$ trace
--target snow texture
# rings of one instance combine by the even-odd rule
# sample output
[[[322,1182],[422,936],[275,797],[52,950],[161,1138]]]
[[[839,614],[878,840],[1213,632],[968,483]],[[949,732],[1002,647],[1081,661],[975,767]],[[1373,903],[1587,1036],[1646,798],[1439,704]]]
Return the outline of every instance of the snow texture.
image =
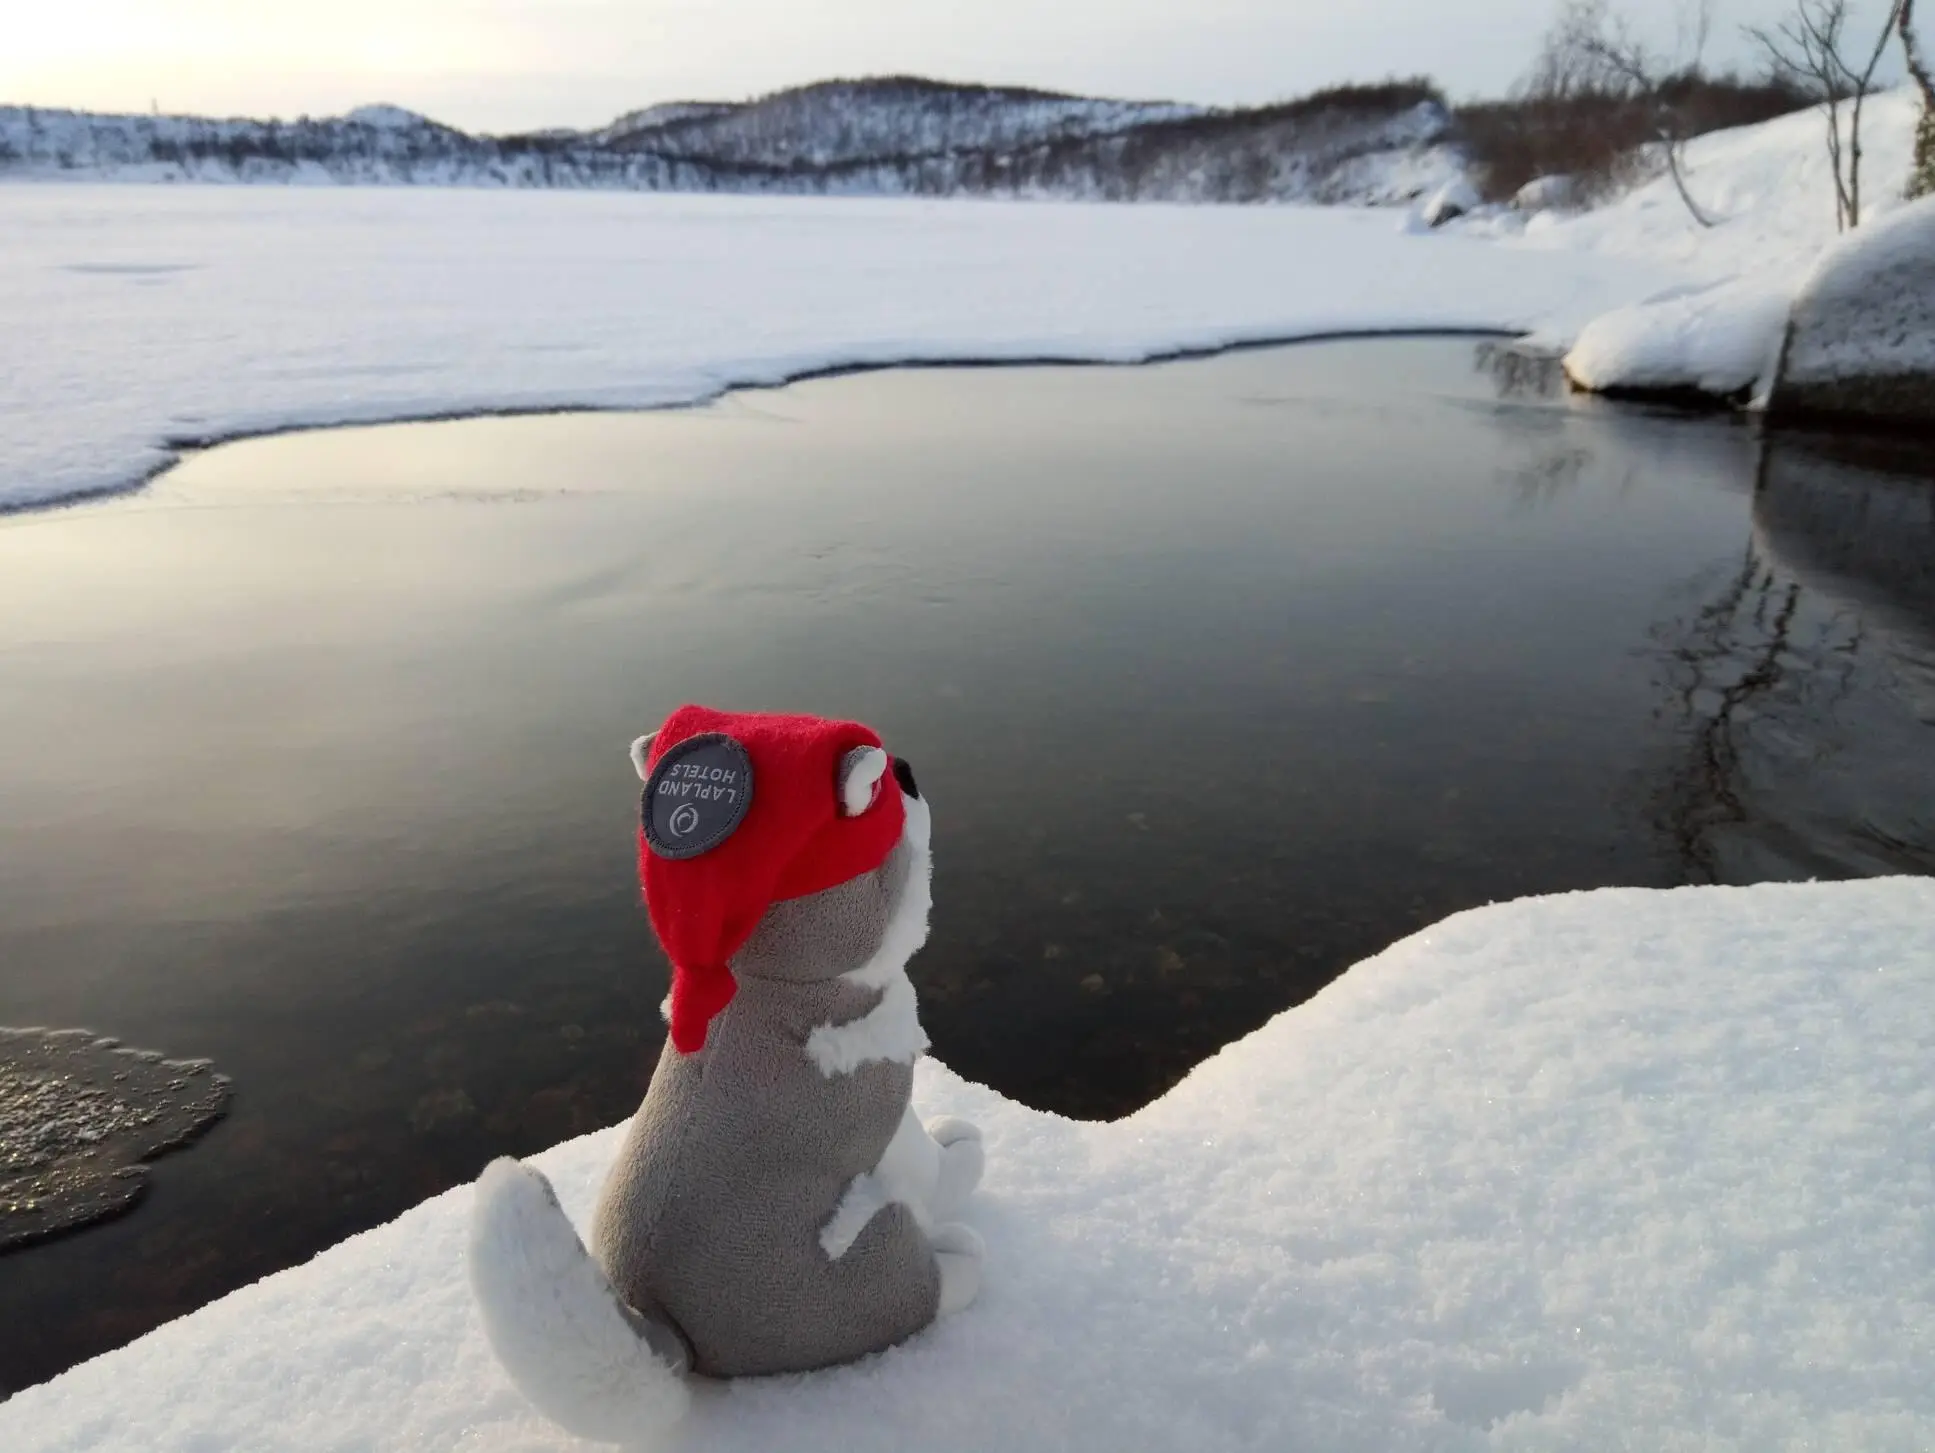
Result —
[[[1848,237],[1824,256],[1797,297],[1774,400],[1775,409],[1800,413],[1850,413],[1894,423],[1935,424],[1935,198],[1925,198]]]
[[[924,1111],[963,1114],[985,1130],[988,1174],[966,1211],[988,1249],[980,1301],[901,1347],[857,1366],[809,1376],[696,1387],[690,1416],[662,1446],[725,1452],[1000,1449],[1377,1450],[1927,1450],[1935,1441],[1935,1162],[1927,1154],[1935,1088],[1935,881],[1902,878],[1849,884],[1597,891],[1462,913],[1390,949],[1200,1067],[1169,1095],[1121,1123],[1084,1125],[1025,1109],[923,1061],[915,1094]],[[0,1445],[15,1453],[389,1450],[530,1453],[574,1447],[515,1394],[488,1351],[462,1271],[473,1190],[465,1186],[0,1406]],[[611,1129],[536,1157],[581,1225],[621,1132]]]
[[[1515,250],[1468,239],[1398,236],[1386,214],[1351,209],[1112,207],[1038,204],[660,196],[607,193],[17,185],[0,187],[0,406],[0,509],[132,486],[167,465],[179,445],[292,427],[496,411],[670,405],[834,366],[963,359],[1136,361],[1169,351],[1360,330],[1562,327],[1675,281],[1674,269],[1615,257]]]
[[[1712,290],[1691,294],[1681,287],[1584,329],[1566,360],[1567,373],[1584,388],[1615,391],[1697,392],[1717,396],[1765,397],[1779,353],[1790,302],[1815,260],[1836,240],[1833,185],[1821,112],[1806,111],[1758,126],[1718,133],[1692,141],[1685,150],[1688,188],[1719,224],[1707,230],[1694,223],[1665,175],[1611,206],[1526,232],[1526,245],[1654,257],[1678,263]],[[1906,88],[1870,99],[1863,119],[1864,221],[1871,225],[1901,203],[1920,100]]]

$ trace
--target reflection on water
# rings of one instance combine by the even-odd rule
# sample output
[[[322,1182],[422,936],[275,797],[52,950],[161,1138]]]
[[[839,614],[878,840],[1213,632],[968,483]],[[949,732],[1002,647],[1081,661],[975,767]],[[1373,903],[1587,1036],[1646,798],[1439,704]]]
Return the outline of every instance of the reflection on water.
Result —
[[[1921,721],[1935,722],[1935,556],[1935,492],[1926,442],[1890,438],[1846,439],[1809,435],[1778,435],[1766,448],[1754,510],[1755,537],[1768,556],[1796,578],[1859,612],[1872,629]]]
[[[682,699],[860,715],[918,763],[937,818],[935,933],[914,966],[936,1052],[969,1077],[1064,1114],[1113,1116],[1151,1099],[1206,1056],[1400,936],[1474,903],[1570,888],[1893,870],[1928,863],[1927,579],[1910,536],[1928,486],[1906,468],[1761,446],[1752,430],[1553,397],[1453,343],[1411,341],[1285,349],[1144,369],[925,370],[822,381],[672,413],[503,420],[294,436],[209,451],[134,498],[0,523],[0,1023],[62,1023],[217,1061],[236,1086],[229,1119],[153,1171],[154,1193],[128,1218],[7,1256],[0,1279],[0,1389],[32,1381],[470,1177],[494,1153],[525,1153],[629,1114],[653,1065],[663,981],[631,880],[635,789],[625,745]]]
[[[1814,866],[1812,845],[1775,832],[1766,810],[1754,798],[1752,782],[1777,754],[1803,763],[1818,756],[1823,727],[1851,691],[1861,647],[1859,631],[1835,616],[1802,611],[1804,592],[1799,583],[1783,579],[1751,549],[1717,595],[1689,618],[1664,627],[1659,635],[1669,702],[1666,714],[1685,741],[1680,766],[1666,778],[1661,791],[1661,825],[1672,837],[1692,882],[1720,882],[1805,872]],[[1738,832],[1747,838],[1744,863],[1726,854]],[[1811,729],[1795,734],[1789,719]]]
[[[1562,354],[1554,351],[1525,346],[1515,340],[1486,341],[1476,346],[1473,356],[1476,369],[1489,377],[1499,401],[1521,400],[1542,403],[1560,396],[1566,388]]]
[[[1659,633],[1670,704],[1665,712],[1685,741],[1680,761],[1660,790],[1661,822],[1678,846],[1691,880],[1724,882],[1935,871],[1935,559],[1935,485],[1916,446],[1898,441],[1833,439],[1776,434],[1765,445],[1753,502],[1751,533],[1737,568],[1699,609]]]

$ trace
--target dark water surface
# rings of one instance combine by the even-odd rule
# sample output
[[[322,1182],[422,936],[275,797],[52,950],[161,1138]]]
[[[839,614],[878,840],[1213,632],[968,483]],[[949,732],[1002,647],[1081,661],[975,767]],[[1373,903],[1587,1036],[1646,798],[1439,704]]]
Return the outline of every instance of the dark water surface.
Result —
[[[938,1055],[1022,1101],[1080,1117],[1122,1114],[1365,955],[1451,911],[1514,895],[1605,885],[1926,872],[1935,864],[1935,491],[1913,447],[1766,443],[1737,422],[1660,417],[1550,399],[1456,341],[1313,345],[1141,369],[924,370],[824,380],[687,412],[497,420],[290,436],[215,449],[126,500],[0,521],[0,1024],[78,1026],[214,1065],[233,1079],[232,1113],[201,1144],[156,1165],[148,1199],[126,1218],[0,1258],[0,1389],[26,1385],[474,1175],[483,1162],[615,1122],[635,1107],[657,1051],[663,977],[634,895],[632,738],[684,699],[861,716],[916,765],[936,818],[935,934],[914,969]]]

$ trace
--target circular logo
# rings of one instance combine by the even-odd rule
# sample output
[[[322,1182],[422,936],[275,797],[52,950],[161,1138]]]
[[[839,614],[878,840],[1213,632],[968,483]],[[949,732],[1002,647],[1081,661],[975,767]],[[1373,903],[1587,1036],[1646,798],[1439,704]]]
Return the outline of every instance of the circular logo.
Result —
[[[696,857],[717,847],[738,829],[750,805],[754,781],[750,758],[742,744],[723,734],[711,733],[689,738],[667,749],[650,771],[641,800],[641,818],[647,845],[659,857],[675,860]]]

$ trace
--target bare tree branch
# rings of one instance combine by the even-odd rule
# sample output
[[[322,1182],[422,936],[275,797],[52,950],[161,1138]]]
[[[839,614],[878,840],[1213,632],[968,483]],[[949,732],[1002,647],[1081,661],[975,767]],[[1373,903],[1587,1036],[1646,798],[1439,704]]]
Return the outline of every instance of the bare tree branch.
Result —
[[[1771,30],[1755,27],[1746,32],[1764,51],[1775,74],[1788,77],[1820,97],[1827,122],[1827,147],[1835,183],[1837,228],[1844,231],[1857,227],[1861,219],[1862,114],[1866,97],[1873,93],[1875,75],[1907,0],[1891,0],[1877,40],[1864,65],[1857,71],[1846,58],[1849,0],[1797,0],[1792,15]],[[1845,136],[1842,124],[1844,106],[1850,114]]]
[[[1714,221],[1693,198],[1684,177],[1683,152],[1687,137],[1683,119],[1665,91],[1669,68],[1635,36],[1626,17],[1612,13],[1606,0],[1569,0],[1544,44],[1537,72],[1552,95],[1576,94],[1583,91],[1642,102],[1650,107],[1652,128],[1660,142],[1675,189],[1694,221],[1701,227],[1713,227]],[[1712,0],[1690,0],[1678,12],[1682,57],[1675,70],[1683,76],[1697,73],[1711,27]]]
[[[1691,64],[1696,67],[1700,65],[1710,39],[1714,13],[1714,0],[1697,0],[1690,6],[1683,6],[1676,17],[1679,29],[1679,46],[1681,51],[1691,57]]]
[[[1867,64],[1855,83],[1851,125],[1849,174],[1850,178],[1850,228],[1858,226],[1861,216],[1862,111],[1865,99],[1873,91],[1873,80],[1895,28],[1903,0],[1893,0],[1875,43]]]

